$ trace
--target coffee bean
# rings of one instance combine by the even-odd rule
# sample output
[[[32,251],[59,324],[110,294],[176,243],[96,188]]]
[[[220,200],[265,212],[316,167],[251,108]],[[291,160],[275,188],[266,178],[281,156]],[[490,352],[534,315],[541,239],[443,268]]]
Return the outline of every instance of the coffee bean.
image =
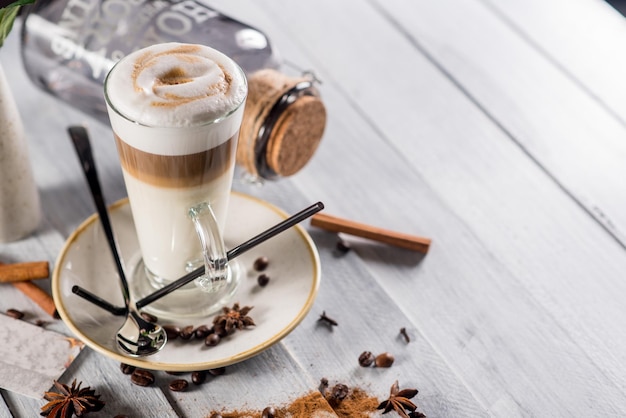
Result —
[[[205,382],[206,381],[207,373],[206,371],[193,371],[191,375],[191,380],[193,384],[199,385]]]
[[[8,309],[6,312],[7,315],[15,319],[21,319],[23,318],[25,314],[23,312],[16,309]]]
[[[131,375],[131,382],[139,386],[149,386],[153,384],[155,380],[154,375],[150,371],[142,369],[136,369]]]
[[[378,367],[391,367],[395,359],[393,355],[387,352],[380,354],[375,358],[375,366]]]
[[[190,326],[186,326],[180,330],[179,337],[184,340],[188,340],[192,338],[194,335],[194,326],[192,325],[188,325]]]
[[[257,271],[263,271],[267,268],[269,264],[269,260],[267,257],[263,256],[256,259],[253,265],[253,268]]]
[[[339,383],[334,386],[326,396],[326,399],[333,408],[338,407],[342,401],[346,398],[349,392],[349,389],[347,385]]]
[[[218,322],[218,323],[214,325],[214,334],[215,334],[221,337],[225,337],[229,334],[227,330],[226,331],[225,323],[223,322]],[[207,338],[209,337],[208,335]]]
[[[224,417],[220,414],[218,413],[214,413],[212,414],[211,414],[210,418],[222,418]]]
[[[131,374],[135,371],[136,367],[134,366],[123,363],[121,363],[120,366],[122,373],[127,375]]]
[[[195,333],[194,334],[196,339],[203,339],[207,337],[211,332],[211,330],[208,326],[204,325],[201,325],[195,329]]]
[[[349,390],[348,386],[344,384],[339,383],[334,386],[331,391],[331,395],[334,399],[341,400],[345,399],[347,397]]]
[[[275,418],[275,413],[276,415],[275,409],[272,407],[266,407],[262,412],[262,418]]]
[[[262,273],[264,274],[260,274],[257,279],[257,282],[259,286],[264,287],[269,283],[270,279],[270,277],[266,274]]]
[[[363,367],[370,367],[375,360],[375,356],[369,351],[365,351],[359,356],[358,360],[359,364]]]
[[[221,368],[217,368],[208,370],[209,373],[214,376],[219,376],[225,374],[225,370],[226,371],[225,367],[219,367]]]
[[[143,319],[149,322],[155,323],[158,322],[158,318],[155,316],[149,313],[145,312],[141,312],[140,315]]]
[[[221,339],[220,335],[216,333],[211,333],[213,334],[210,334],[206,337],[204,342],[206,346],[216,346],[221,340]]]
[[[169,389],[176,392],[185,391],[188,387],[188,381],[184,379],[177,379],[172,381],[171,381],[169,385]]]
[[[180,331],[181,331],[179,327],[172,325],[164,325],[162,328],[165,330],[168,340],[173,340],[179,337]]]

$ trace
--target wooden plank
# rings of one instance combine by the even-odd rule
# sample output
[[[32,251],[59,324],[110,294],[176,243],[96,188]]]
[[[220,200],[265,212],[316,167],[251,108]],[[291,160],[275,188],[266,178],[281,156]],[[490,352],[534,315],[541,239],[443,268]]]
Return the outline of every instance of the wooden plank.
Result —
[[[6,392],[4,390],[0,390],[0,415],[8,418],[13,417],[13,415],[10,410],[8,406],[4,400],[4,397]]]
[[[477,102],[487,115],[501,125],[502,129],[563,188],[622,244],[626,245],[626,219],[622,209],[626,204],[626,194],[617,192],[626,186],[626,169],[623,162],[626,151],[623,97],[619,103],[614,98],[620,95],[624,65],[616,62],[619,58],[608,58],[623,42],[626,38],[623,22],[610,7],[599,1],[561,2],[538,2],[533,6],[492,6],[512,8],[506,19],[525,19],[525,26],[519,30],[511,28],[511,23],[478,2],[440,4],[441,8],[425,7],[419,3],[396,1],[384,5],[390,10],[388,17],[399,24],[410,41],[420,46],[472,100]],[[543,50],[544,38],[550,50]],[[598,30],[584,30],[588,27],[603,28]],[[549,32],[551,36],[537,35]],[[571,67],[576,75],[568,73]],[[595,72],[587,71],[592,66]]]
[[[623,76],[626,66],[626,61],[620,52],[626,40],[626,29],[624,17],[605,1],[583,0],[574,1],[558,0],[546,2],[534,0],[524,2],[480,0],[486,5],[535,49],[542,54],[583,89],[587,90],[590,95],[622,122],[626,121],[626,99],[622,93],[626,88],[626,81]]]

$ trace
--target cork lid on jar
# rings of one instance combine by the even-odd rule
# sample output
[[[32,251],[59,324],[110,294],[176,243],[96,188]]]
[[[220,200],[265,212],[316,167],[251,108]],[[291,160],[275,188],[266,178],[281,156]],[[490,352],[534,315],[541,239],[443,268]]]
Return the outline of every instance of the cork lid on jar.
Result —
[[[275,70],[267,69],[256,72],[248,77],[248,96],[239,138],[237,153],[237,163],[254,176],[267,179],[290,176],[302,169],[313,156],[321,140],[326,124],[326,110],[315,87],[313,78],[308,76],[290,77]]]

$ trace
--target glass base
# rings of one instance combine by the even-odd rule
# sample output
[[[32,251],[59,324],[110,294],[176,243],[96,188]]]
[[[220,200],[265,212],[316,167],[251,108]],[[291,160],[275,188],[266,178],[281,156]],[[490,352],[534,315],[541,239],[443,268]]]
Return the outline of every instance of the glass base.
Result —
[[[236,259],[228,262],[228,272],[225,285],[217,292],[207,292],[202,290],[193,282],[182,287],[142,308],[141,310],[159,317],[172,320],[193,319],[205,317],[215,313],[231,301],[245,273]],[[131,272],[130,292],[134,300],[139,300],[146,296],[163,287],[169,283],[162,280],[154,280],[147,271],[142,257],[132,264],[134,267]]]

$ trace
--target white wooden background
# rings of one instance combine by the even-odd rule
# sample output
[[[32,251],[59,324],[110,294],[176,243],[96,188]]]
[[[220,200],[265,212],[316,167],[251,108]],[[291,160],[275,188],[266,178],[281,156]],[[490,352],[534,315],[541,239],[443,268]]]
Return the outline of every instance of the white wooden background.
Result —
[[[96,388],[108,405],[93,417],[113,415],[206,417],[212,409],[253,408],[284,404],[316,388],[321,377],[364,388],[382,400],[396,378],[402,387],[418,387],[417,404],[430,417],[597,417],[626,416],[626,79],[626,20],[601,0],[373,0],[363,1],[215,0],[211,5],[266,32],[286,60],[314,70],[323,81],[321,91],[330,116],[324,140],[312,163],[295,176],[257,189],[238,184],[236,189],[261,197],[291,213],[319,199],[325,203],[328,213],[434,239],[428,256],[359,241],[345,258],[334,257],[335,235],[308,228],[321,254],[323,275],[320,294],[311,313],[291,335],[259,356],[228,368],[228,373],[190,392],[175,394],[166,389],[171,376],[159,373],[156,387],[137,388],[120,372],[118,363],[86,349],[62,378],[69,383],[74,377]],[[96,142],[97,162],[109,201],[126,196],[109,128],[37,90],[23,75],[17,29],[0,52],[0,60],[14,89],[27,128],[32,160],[46,218],[34,237],[0,247],[0,261],[55,260],[66,237],[94,210],[65,131],[68,124],[87,123]],[[1,390],[0,416],[33,417],[44,403]],[[356,362],[363,350],[394,352],[397,361],[390,369],[363,369]],[[19,308],[48,318],[8,284],[0,287],[0,310]],[[316,323],[323,310],[340,323],[332,332]],[[406,327],[413,340],[408,345],[398,338],[399,327]],[[48,325],[51,329],[68,332],[61,322]]]

